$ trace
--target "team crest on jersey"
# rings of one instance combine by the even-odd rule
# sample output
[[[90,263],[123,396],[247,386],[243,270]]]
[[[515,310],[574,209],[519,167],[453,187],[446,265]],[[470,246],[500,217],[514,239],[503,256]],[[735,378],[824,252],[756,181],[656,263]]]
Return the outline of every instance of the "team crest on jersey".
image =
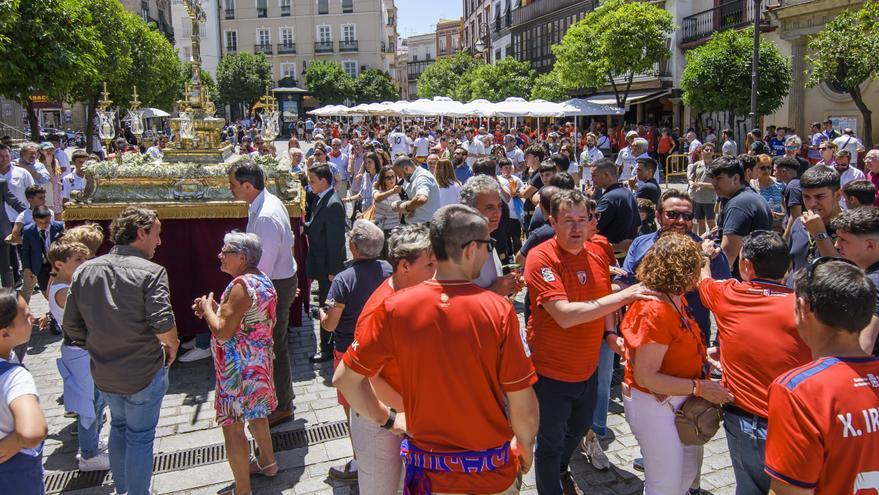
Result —
[[[587,272],[585,271],[578,271],[577,273],[578,279],[581,284],[581,285],[585,285],[587,283],[588,279]]]
[[[554,282],[556,279],[554,274],[551,268],[547,267],[543,267],[542,269],[541,267],[541,275],[545,282]]]

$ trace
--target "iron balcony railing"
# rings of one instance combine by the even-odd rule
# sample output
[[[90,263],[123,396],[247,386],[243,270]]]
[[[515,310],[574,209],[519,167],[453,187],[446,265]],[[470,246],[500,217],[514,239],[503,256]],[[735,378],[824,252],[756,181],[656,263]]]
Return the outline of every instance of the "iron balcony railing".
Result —
[[[730,0],[710,9],[682,18],[682,42],[687,43],[709,38],[714,32],[745,27],[753,23],[754,19],[754,2],[750,0]]]
[[[296,54],[296,48],[295,43],[291,42],[286,42],[284,43],[278,43],[277,50],[278,54]]]
[[[315,53],[330,53],[334,51],[333,42],[331,41],[317,41],[314,45],[314,49]]]
[[[271,44],[255,44],[254,47],[254,53],[262,53],[267,55],[271,55],[273,52],[273,48]]]
[[[225,15],[225,19],[228,20],[235,19],[235,9],[233,8],[226,8],[225,10],[224,8]]]
[[[339,42],[339,52],[353,52],[358,51],[358,40],[343,40]]]

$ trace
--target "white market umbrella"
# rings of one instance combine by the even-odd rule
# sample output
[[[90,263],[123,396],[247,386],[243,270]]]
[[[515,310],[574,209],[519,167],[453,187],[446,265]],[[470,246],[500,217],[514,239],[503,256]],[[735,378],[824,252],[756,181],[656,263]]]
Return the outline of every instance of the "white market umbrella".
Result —
[[[156,108],[145,108],[141,109],[143,118],[169,117],[170,115],[169,113],[163,110]]]
[[[594,103],[582,98],[574,98],[560,103],[564,110],[564,116],[579,116],[602,115],[620,115],[626,112],[619,107]]]

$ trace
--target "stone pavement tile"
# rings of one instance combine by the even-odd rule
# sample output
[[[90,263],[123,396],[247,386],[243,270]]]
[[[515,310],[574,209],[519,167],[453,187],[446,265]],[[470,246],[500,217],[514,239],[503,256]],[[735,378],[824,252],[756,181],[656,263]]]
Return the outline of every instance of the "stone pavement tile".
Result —
[[[160,474],[153,477],[153,488],[159,493],[170,493],[176,491],[193,489],[208,485],[226,482],[227,484],[232,482],[233,478],[231,470],[227,462],[223,462],[179,471]]]
[[[731,466],[722,469],[716,470],[706,473],[703,470],[702,479],[708,481],[715,487],[724,487],[736,484],[735,483],[734,471]]]
[[[322,443],[327,453],[327,460],[333,460],[347,458],[353,456],[353,448],[350,439],[345,438]]]

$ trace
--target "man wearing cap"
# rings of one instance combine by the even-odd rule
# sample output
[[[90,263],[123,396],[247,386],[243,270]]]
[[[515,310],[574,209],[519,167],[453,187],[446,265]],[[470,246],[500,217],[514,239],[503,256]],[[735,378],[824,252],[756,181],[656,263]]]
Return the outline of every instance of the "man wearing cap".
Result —
[[[615,163],[619,173],[619,181],[628,181],[633,175],[634,170],[637,164],[637,156],[632,146],[635,139],[639,137],[638,132],[634,130],[630,130],[625,135],[626,146],[621,149],[618,155]]]

